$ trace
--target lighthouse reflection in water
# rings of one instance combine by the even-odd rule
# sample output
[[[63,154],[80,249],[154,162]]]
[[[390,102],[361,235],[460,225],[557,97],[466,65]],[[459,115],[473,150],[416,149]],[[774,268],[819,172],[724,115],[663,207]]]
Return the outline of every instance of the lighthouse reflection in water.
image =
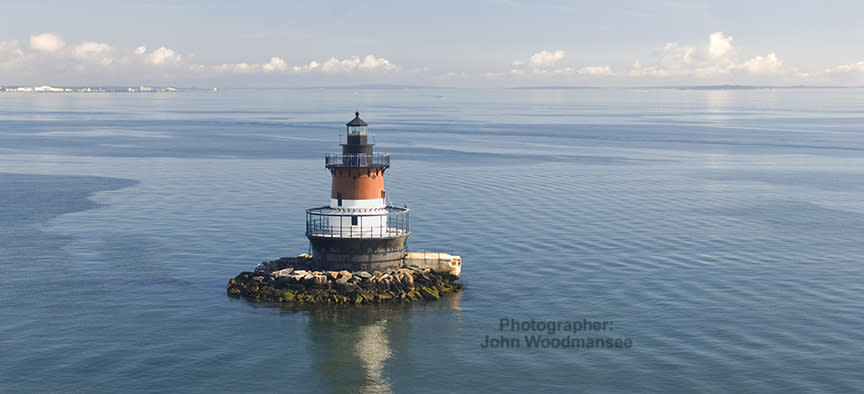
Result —
[[[321,381],[327,392],[354,393],[390,393],[410,391],[412,382],[424,379],[418,365],[410,365],[417,362],[403,355],[418,352],[418,349],[408,349],[418,343],[410,338],[416,334],[414,313],[425,314],[437,309],[451,317],[434,323],[448,325],[445,332],[460,332],[460,293],[455,293],[435,302],[412,305],[398,304],[364,305],[360,307],[328,307],[311,310],[310,322],[307,331],[314,369],[321,372]],[[389,373],[396,364],[400,366],[400,376]]]

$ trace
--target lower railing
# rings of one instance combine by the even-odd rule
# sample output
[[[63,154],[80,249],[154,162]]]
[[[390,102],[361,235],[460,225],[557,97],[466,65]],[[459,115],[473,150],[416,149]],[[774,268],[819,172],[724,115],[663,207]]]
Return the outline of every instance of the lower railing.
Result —
[[[328,207],[314,208],[306,211],[306,236],[342,238],[390,238],[404,236],[410,233],[409,226],[409,210],[405,208],[388,206],[380,212],[368,213],[352,212],[348,210],[335,209]]]

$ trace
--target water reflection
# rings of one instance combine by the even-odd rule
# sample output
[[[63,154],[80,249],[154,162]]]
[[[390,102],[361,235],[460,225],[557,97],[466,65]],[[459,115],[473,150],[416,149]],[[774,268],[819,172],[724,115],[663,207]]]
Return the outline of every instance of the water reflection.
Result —
[[[727,123],[730,119],[732,108],[732,94],[729,90],[723,89],[710,89],[704,91],[706,113],[705,118],[711,122],[720,123]]]
[[[384,368],[384,362],[388,360],[392,354],[386,332],[386,327],[387,319],[367,326],[359,327],[359,341],[354,344],[354,351],[360,359],[366,372],[365,376],[367,384],[363,391],[373,393],[383,393],[392,391],[388,379],[384,378],[383,372]]]
[[[422,327],[414,327],[411,322],[413,316],[446,309],[448,315],[458,315],[460,311],[459,302],[462,294],[453,294],[436,302],[389,305],[336,306],[317,308],[310,311],[310,320],[307,331],[313,368],[321,373],[322,385],[330,393],[390,393],[404,391],[395,388],[399,382],[393,380],[394,375],[408,382],[415,381],[412,376],[416,371],[410,366],[417,361],[411,350],[412,340],[428,338],[429,333]],[[460,319],[452,319],[454,331],[459,331]]]

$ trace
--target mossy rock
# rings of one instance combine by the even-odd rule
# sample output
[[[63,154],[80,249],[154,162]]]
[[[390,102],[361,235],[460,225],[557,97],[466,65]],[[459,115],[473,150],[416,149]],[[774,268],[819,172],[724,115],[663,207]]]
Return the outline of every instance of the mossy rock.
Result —
[[[397,302],[409,303],[420,300],[438,300],[445,294],[465,289],[464,284],[454,282],[454,278],[429,271],[425,271],[409,268],[376,275],[365,273],[356,273],[344,280],[342,273],[336,274],[326,273],[328,281],[324,283],[303,283],[285,276],[271,277],[271,272],[283,269],[290,265],[295,265],[297,259],[286,259],[275,262],[265,263],[254,272],[243,272],[227,282],[226,289],[229,296],[239,296],[255,302],[278,302],[286,304],[359,304]]]
[[[439,293],[436,289],[424,286],[425,287],[421,287],[420,292],[424,299],[435,300],[441,299]]]

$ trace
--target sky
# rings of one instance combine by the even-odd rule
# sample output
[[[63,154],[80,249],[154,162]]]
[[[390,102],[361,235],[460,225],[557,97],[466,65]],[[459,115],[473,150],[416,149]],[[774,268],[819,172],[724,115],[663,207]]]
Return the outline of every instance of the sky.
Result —
[[[464,0],[412,1],[184,1],[0,1],[0,86],[75,86],[278,87],[352,86],[370,84],[459,87],[762,85],[864,86],[864,3],[860,1],[639,1],[633,0],[579,1]]]

